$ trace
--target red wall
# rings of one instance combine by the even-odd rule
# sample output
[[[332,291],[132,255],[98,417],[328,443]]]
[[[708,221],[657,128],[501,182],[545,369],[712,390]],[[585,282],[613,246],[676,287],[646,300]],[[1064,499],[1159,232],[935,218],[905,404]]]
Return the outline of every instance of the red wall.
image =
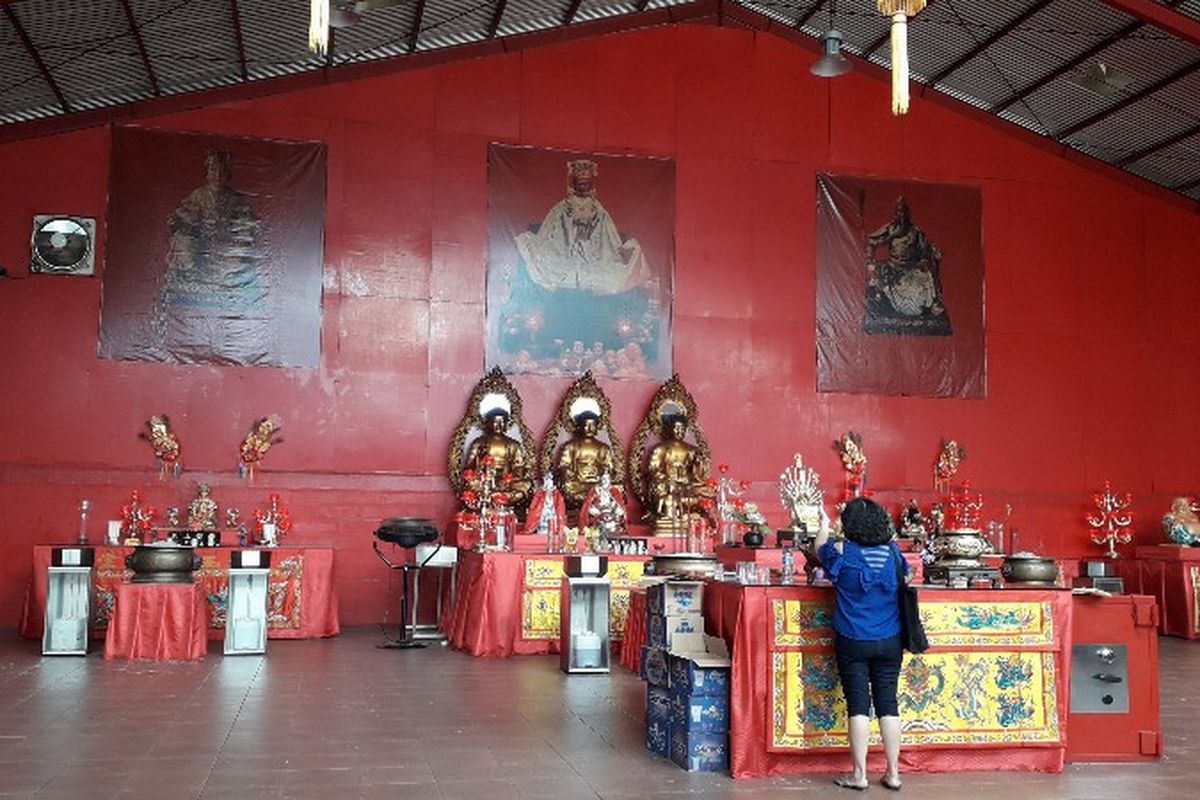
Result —
[[[12,276],[0,282],[0,376],[0,625],[17,622],[34,543],[73,537],[79,498],[94,500],[94,537],[134,487],[160,506],[187,504],[197,480],[210,481],[221,506],[258,507],[267,491],[279,491],[297,519],[293,542],[334,544],[344,624],[394,619],[397,587],[370,551],[371,531],[385,515],[449,515],[453,505],[445,478],[445,448],[482,368],[488,142],[672,156],[677,161],[675,367],[696,397],[716,458],[749,479],[773,522],[783,523],[773,482],[798,450],[835,491],[842,476],[831,440],[850,428],[864,433],[871,485],[883,501],[932,497],[931,469],[941,437],[954,437],[969,449],[963,472],[989,498],[988,518],[1010,503],[1025,546],[1060,555],[1092,553],[1080,518],[1103,479],[1135,493],[1138,536],[1151,542],[1171,494],[1197,492],[1195,366],[1200,360],[1194,320],[1200,229],[1196,215],[1036,148],[995,128],[919,99],[905,119],[890,116],[887,83],[858,73],[831,82],[809,76],[810,52],[768,35],[701,25],[683,25],[546,47],[147,120],[160,127],[329,143],[322,366],[314,370],[172,366],[96,359],[100,279],[26,276],[30,216],[49,211],[104,217],[110,134],[98,129],[0,146],[0,261]],[[973,401],[816,394],[814,386],[814,174],[826,170],[978,184],[983,193],[989,397]],[[149,414],[168,412],[182,438],[186,473],[175,483],[158,484],[149,446],[135,438]],[[255,487],[235,475],[237,446],[254,418],[272,412],[283,416],[285,442],[272,450]],[[542,433],[569,381],[516,377],[531,428]],[[656,386],[648,382],[604,382],[627,442]]]

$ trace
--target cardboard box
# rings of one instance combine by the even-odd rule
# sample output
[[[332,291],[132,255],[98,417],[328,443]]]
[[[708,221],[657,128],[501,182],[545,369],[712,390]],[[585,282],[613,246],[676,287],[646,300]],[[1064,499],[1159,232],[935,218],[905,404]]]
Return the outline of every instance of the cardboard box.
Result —
[[[659,686],[665,689],[669,687],[669,672],[666,649],[643,645],[642,654],[642,678],[652,685]]]
[[[675,693],[687,696],[719,696],[728,697],[730,689],[730,659],[723,639],[697,634],[679,634],[675,640],[675,646],[668,655],[669,686]]]
[[[727,733],[690,732],[683,730],[672,730],[671,735],[671,759],[687,771],[724,771],[728,770],[729,746]]]
[[[703,582],[693,581],[671,581],[650,585],[647,590],[647,609],[650,614],[671,615],[690,613],[702,613],[702,602]]]
[[[671,758],[671,746],[672,740],[669,722],[660,720],[647,724],[646,737],[646,748],[655,754],[666,758]]]
[[[694,613],[663,615],[652,613],[647,617],[647,640],[650,645],[671,650],[675,635],[685,633],[692,634],[704,634],[704,622],[700,613]]]
[[[723,733],[728,732],[730,723],[729,704],[728,696],[690,696],[672,690],[670,698],[672,731],[681,730],[692,732],[702,732]]]

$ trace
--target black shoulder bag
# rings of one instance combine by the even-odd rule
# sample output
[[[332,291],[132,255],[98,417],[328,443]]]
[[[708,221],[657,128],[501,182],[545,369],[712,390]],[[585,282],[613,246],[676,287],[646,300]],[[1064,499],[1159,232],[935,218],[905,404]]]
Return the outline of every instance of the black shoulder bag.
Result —
[[[900,561],[903,557],[898,547],[893,547],[893,553],[897,578],[897,592],[901,630],[901,641],[904,649],[913,654],[921,654],[930,648],[920,616],[917,590],[906,583]]]

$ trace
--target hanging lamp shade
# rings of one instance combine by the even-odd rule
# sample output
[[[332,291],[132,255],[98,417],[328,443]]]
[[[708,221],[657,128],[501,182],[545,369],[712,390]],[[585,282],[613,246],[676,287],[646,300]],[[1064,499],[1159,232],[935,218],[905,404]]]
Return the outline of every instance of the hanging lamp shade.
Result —
[[[848,73],[852,68],[851,63],[841,54],[842,36],[838,31],[830,29],[822,38],[823,55],[809,68],[812,74],[821,77],[832,78]]]
[[[321,56],[327,55],[330,21],[330,0],[310,0],[309,50]]]
[[[892,110],[894,116],[907,113],[909,106],[909,73],[907,47],[907,20],[925,8],[927,0],[877,0],[877,6],[880,14],[891,17]]]

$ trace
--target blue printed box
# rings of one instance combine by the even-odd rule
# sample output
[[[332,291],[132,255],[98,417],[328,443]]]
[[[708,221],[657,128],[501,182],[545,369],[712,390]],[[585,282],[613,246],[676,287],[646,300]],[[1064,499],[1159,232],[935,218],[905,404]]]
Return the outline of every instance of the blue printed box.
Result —
[[[689,696],[672,691],[671,698],[671,730],[684,730],[692,732],[709,732],[720,733],[727,732],[730,724],[729,711],[729,701],[727,696]]]
[[[671,732],[669,722],[662,720],[647,723],[646,736],[646,748],[655,754],[666,758],[671,758]]]
[[[649,585],[647,592],[647,610],[649,614],[670,615],[692,613],[700,614],[702,610],[702,602],[703,582],[691,582],[671,581]]]
[[[673,692],[687,696],[715,696],[728,697],[730,689],[730,662],[724,642],[720,638],[687,634],[683,634],[676,638],[677,647],[672,650],[668,658],[669,684]]]
[[[662,615],[653,613],[648,615],[647,626],[647,640],[650,645],[670,649],[677,633],[704,633],[704,624],[702,616],[698,613],[693,613],[673,615]]]
[[[669,687],[669,672],[667,660],[667,651],[661,648],[643,645],[641,662],[643,679],[653,685],[665,688]]]
[[[646,716],[646,743],[647,749],[666,758],[670,758],[671,724],[671,695],[667,689],[652,685],[647,687]]]
[[[672,730],[671,757],[674,762],[688,771],[724,771],[728,769],[729,746],[727,733],[690,732],[682,730]]]

